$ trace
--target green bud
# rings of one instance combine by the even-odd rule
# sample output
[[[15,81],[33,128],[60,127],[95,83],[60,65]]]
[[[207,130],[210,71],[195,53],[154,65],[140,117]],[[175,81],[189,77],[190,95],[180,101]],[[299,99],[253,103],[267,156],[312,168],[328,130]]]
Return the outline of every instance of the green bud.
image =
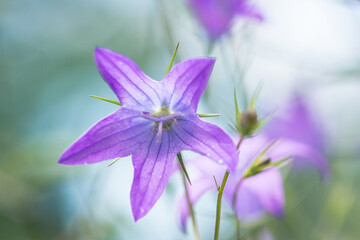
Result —
[[[271,163],[271,159],[269,158],[265,158],[267,159],[262,160],[257,166],[258,169],[259,167],[262,168],[266,168]]]
[[[241,114],[237,119],[237,128],[239,132],[242,136],[248,136],[254,133],[258,126],[258,122],[257,113],[255,109],[248,109],[241,113]]]

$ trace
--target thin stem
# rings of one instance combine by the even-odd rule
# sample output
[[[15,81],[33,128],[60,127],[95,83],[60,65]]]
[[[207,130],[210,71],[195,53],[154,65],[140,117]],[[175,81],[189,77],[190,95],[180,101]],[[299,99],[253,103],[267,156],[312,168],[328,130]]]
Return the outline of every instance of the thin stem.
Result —
[[[215,232],[214,236],[214,240],[218,240],[219,235],[221,212],[221,207],[222,197],[224,190],[229,174],[229,173],[230,172],[226,171],[223,178],[220,188],[218,190],[217,204],[216,215]]]
[[[221,211],[221,205],[223,193],[230,173],[228,172],[230,171],[226,171],[223,178],[221,185],[218,189],[217,205],[216,214],[215,231],[214,236],[214,240],[218,240],[219,234],[220,225]],[[239,141],[237,145],[237,148],[238,150],[243,140],[243,137],[241,136]]]
[[[244,138],[241,136],[239,141],[236,147],[238,148],[236,149],[239,149],[242,142]]]
[[[185,172],[184,172],[183,168],[181,168],[181,172],[182,178],[183,183],[186,195],[186,198],[192,221],[192,224],[195,237],[196,240],[200,240],[200,237],[196,221],[195,215],[192,204],[190,200],[189,192],[187,187],[186,180]],[[180,160],[179,156],[181,156],[181,153],[178,154],[178,159]],[[182,157],[181,158],[182,160]]]
[[[240,231],[240,222],[238,218],[238,216],[236,210],[237,193],[238,190],[242,182],[242,178],[237,184],[235,188],[235,191],[233,197],[233,202],[232,206],[233,208],[234,214],[236,225],[236,239],[239,240],[240,240],[241,236]]]

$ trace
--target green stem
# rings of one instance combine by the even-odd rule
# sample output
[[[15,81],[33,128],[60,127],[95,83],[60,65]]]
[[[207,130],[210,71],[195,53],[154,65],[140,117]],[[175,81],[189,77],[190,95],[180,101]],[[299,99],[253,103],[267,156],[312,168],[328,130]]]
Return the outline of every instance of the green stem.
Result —
[[[186,180],[186,176],[184,171],[182,167],[181,169],[181,172],[183,184],[185,189],[186,197],[187,202],[190,213],[191,218],[192,220],[192,224],[195,237],[196,240],[200,240],[200,237],[196,221],[195,215],[192,204],[190,200],[189,192],[187,187]],[[182,159],[181,153],[179,153],[178,156],[179,162],[181,158]]]
[[[223,178],[220,188],[218,190],[217,204],[216,215],[215,232],[214,236],[214,240],[218,240],[219,234],[220,225],[221,211],[221,207],[222,197],[224,190],[229,174],[229,173],[230,172],[226,171]]]
[[[235,220],[236,226],[236,240],[240,240],[241,238],[240,227],[240,223],[236,210],[237,193],[238,190],[242,182],[242,178],[237,184],[235,188],[235,191],[233,197],[233,203],[232,205],[234,213]]]
[[[230,172],[226,171],[223,178],[221,185],[218,189],[217,205],[216,214],[215,231],[214,236],[214,240],[218,240],[219,234],[220,225],[221,213],[221,206],[222,198],[225,187],[229,174],[229,173]],[[239,141],[237,145],[237,148],[238,150],[244,138],[241,136]]]
[[[239,141],[236,147],[238,148],[236,149],[239,149],[242,142],[244,138],[241,136]]]

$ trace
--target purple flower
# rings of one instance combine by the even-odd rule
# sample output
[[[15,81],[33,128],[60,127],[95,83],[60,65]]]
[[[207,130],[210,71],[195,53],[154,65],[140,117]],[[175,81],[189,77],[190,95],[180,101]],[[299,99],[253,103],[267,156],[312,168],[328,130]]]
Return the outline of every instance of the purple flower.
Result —
[[[200,97],[205,88],[213,67],[215,60],[211,58],[197,58],[184,61],[178,64],[166,75],[162,81],[155,81],[145,75],[133,61],[122,55],[108,49],[97,47],[95,51],[95,61],[100,73],[116,94],[122,105],[117,111],[97,123],[64,152],[58,163],[70,165],[92,163],[119,157],[131,155],[134,168],[134,178],[130,195],[133,214],[135,221],[146,215],[163,193],[169,177],[176,154],[183,150],[191,150],[207,156],[221,164],[226,164],[230,170],[235,168],[237,161],[237,154],[236,149],[231,139],[225,132],[215,125],[200,120],[196,112]]]
[[[262,21],[263,17],[254,6],[250,5],[248,0],[188,0],[189,4],[193,10],[196,16],[206,30],[211,40],[216,40],[230,29],[232,22],[236,15],[244,16]]]
[[[244,177],[252,166],[261,166],[261,164],[272,163],[291,156],[295,163],[305,160],[316,166],[323,177],[327,178],[330,174],[328,162],[321,152],[316,148],[320,143],[316,140],[319,135],[311,120],[306,108],[302,101],[296,101],[292,108],[289,109],[287,121],[274,120],[272,127],[264,129],[260,134],[249,139],[245,139],[240,147],[239,163],[235,172],[230,174],[227,184],[224,191],[224,198],[233,208],[238,218],[242,220],[256,220],[266,212],[279,217],[283,215],[284,209],[284,191],[282,179],[280,171],[275,167],[267,167],[264,171],[244,179]],[[192,186],[188,186],[191,202],[195,203],[203,194],[209,190],[217,190],[213,178],[213,174],[219,182],[221,181],[224,170],[204,159],[193,163],[201,173],[199,178],[193,182]],[[181,228],[185,229],[187,219],[189,215],[188,207],[184,197],[180,201],[179,215]],[[275,129],[276,123],[279,124],[276,133],[268,129]],[[263,154],[261,153],[269,146],[270,142],[274,144]],[[276,142],[273,141],[281,138]]]
[[[288,143],[287,149],[292,149],[291,151],[312,151],[313,157],[301,159],[303,161],[294,161],[298,166],[302,165],[301,162],[314,164],[325,179],[330,177],[330,168],[328,162],[323,158],[319,157],[322,153],[324,149],[324,144],[321,128],[316,123],[304,101],[299,95],[296,95],[294,99],[286,109],[285,113],[280,117],[272,119],[263,129],[263,133],[271,140],[282,138],[286,138]]]

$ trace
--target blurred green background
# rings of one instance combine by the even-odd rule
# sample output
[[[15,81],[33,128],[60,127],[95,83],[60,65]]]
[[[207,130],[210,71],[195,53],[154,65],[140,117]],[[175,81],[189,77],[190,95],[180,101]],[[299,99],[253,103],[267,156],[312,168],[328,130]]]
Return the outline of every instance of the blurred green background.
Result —
[[[148,0],[139,1],[109,0],[100,1],[92,0],[64,1],[42,0],[0,0],[0,239],[192,239],[191,232],[185,236],[176,225],[176,191],[179,186],[177,178],[172,179],[167,190],[151,212],[135,224],[132,218],[129,197],[133,169],[129,158],[125,158],[108,168],[108,162],[82,166],[64,166],[56,164],[60,154],[78,137],[94,123],[115,110],[116,106],[91,98],[90,94],[111,98],[115,96],[99,75],[93,60],[93,50],[95,46],[107,47],[130,57],[152,78],[161,80],[177,41],[181,42],[177,61],[205,54],[207,41],[204,32],[183,0]],[[265,230],[276,239],[359,239],[360,235],[360,164],[359,160],[360,132],[359,126],[360,118],[360,5],[355,1],[316,0],[298,1],[275,0],[257,2],[266,17],[263,24],[246,23],[239,18],[229,36],[224,38],[215,46],[212,56],[217,57],[217,63],[206,93],[201,102],[200,111],[221,113],[222,117],[216,121],[226,129],[233,108],[231,95],[236,81],[228,70],[229,65],[243,73],[246,90],[250,94],[261,81],[264,85],[258,105],[264,114],[268,109],[283,108],[295,92],[302,92],[324,132],[327,156],[333,169],[331,182],[323,183],[315,172],[300,172],[286,177],[286,216],[282,219],[267,217],[262,223],[243,225],[249,239],[261,239]],[[215,195],[210,194],[196,206],[203,239],[211,239],[213,232],[214,207]],[[225,240],[233,226],[225,217],[221,227]],[[238,65],[228,59],[234,56],[239,60]]]

